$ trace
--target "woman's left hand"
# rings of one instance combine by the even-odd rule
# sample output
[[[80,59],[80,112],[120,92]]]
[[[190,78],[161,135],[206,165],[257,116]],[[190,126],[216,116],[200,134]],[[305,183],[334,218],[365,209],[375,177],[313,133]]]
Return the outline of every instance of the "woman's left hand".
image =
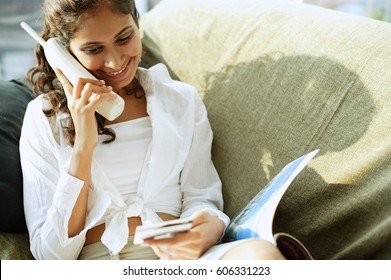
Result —
[[[151,246],[155,253],[162,259],[180,260],[189,259],[198,259],[207,250],[218,242],[222,235],[224,230],[224,223],[218,218],[206,212],[200,211],[195,214],[192,224],[192,228],[187,232],[176,234],[173,238],[156,239],[149,239],[144,241],[145,245]]]

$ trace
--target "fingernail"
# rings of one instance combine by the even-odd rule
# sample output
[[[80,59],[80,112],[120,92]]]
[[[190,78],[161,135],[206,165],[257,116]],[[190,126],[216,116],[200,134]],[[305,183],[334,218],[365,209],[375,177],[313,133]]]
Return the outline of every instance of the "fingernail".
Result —
[[[108,90],[112,90],[112,87],[110,86],[106,86],[107,91]]]

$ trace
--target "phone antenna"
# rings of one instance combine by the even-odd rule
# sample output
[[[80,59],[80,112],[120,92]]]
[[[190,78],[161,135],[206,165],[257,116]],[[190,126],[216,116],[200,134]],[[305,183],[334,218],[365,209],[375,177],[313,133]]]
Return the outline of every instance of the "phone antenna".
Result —
[[[38,33],[33,30],[27,23],[23,22],[20,23],[21,27],[33,37],[40,45],[44,47],[46,43],[46,41],[38,35]]]

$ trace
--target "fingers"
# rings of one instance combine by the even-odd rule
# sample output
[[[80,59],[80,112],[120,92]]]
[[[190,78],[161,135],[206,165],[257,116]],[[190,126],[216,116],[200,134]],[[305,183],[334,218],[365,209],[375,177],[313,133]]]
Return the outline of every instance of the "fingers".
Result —
[[[100,103],[104,101],[104,100],[111,99],[115,96],[108,94],[112,91],[112,87],[110,86],[101,85],[97,85],[89,83],[88,83],[83,86],[80,96],[80,100],[81,104],[86,105],[88,105],[88,107],[97,107]]]
[[[79,108],[86,107],[86,109],[95,109],[101,103],[109,99],[115,99],[115,95],[109,94],[112,90],[112,86],[106,86],[105,82],[104,80],[100,80],[84,78],[79,78],[76,84],[73,86],[60,69],[56,68],[55,73],[63,87],[68,101],[68,105],[70,109],[75,108]]]
[[[173,237],[165,238],[159,238],[157,239],[151,238],[144,240],[144,244],[147,245],[166,246],[168,246],[172,244],[184,243],[185,242],[190,238],[188,233],[176,233]]]
[[[154,251],[156,255],[157,255],[162,259],[166,260],[175,259],[182,259],[182,257],[180,256],[175,256],[173,252],[168,250],[167,247],[164,247],[152,246],[152,248]]]
[[[158,255],[161,259],[168,260],[187,260],[196,259],[196,257],[193,257],[191,253],[182,250],[178,248],[167,246],[160,246],[162,247],[156,246],[151,246],[157,256]]]
[[[203,253],[217,242],[221,235],[224,228],[223,222],[215,216],[211,216],[207,211],[200,211],[195,214],[193,218],[192,227],[189,231],[175,234],[172,238],[152,239],[148,239],[144,241],[144,244],[152,247],[158,256],[164,259],[198,259]]]
[[[89,99],[92,95],[94,93],[100,94],[103,93],[110,92],[112,88],[108,89],[106,88],[109,88],[105,86],[105,82],[104,80],[100,80],[88,79],[79,78],[77,82],[73,91],[73,96],[71,96],[75,99],[82,99],[82,101],[86,104],[87,104]]]
[[[177,233],[174,237],[170,238],[154,239],[149,239],[144,241],[144,245],[151,246],[154,250],[156,254],[160,257],[164,259],[198,259],[202,253],[201,239],[197,238],[198,234],[197,232],[187,232],[185,233]]]
[[[112,89],[110,86],[106,86],[104,82],[95,80],[80,79],[76,85],[73,90],[72,100],[68,99],[68,106],[71,112],[75,116],[79,114],[87,114],[91,116],[95,114],[95,112],[100,104],[107,100],[114,99],[115,95],[111,94]]]
[[[72,85],[62,72],[60,69],[56,68],[54,70],[56,75],[58,79],[62,85],[64,89],[64,91],[67,97],[69,100],[72,95],[73,86]]]
[[[209,215],[207,212],[201,211],[195,212],[193,220],[192,225],[193,228],[197,226],[206,222],[207,222]]]

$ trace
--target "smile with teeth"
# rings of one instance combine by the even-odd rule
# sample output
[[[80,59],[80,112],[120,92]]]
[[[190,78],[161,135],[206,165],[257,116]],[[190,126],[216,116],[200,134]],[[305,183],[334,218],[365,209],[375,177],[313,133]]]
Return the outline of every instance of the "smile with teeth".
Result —
[[[128,68],[129,62],[125,67],[118,71],[114,72],[106,72],[106,75],[112,78],[118,78],[123,76],[128,71],[126,71]]]
[[[125,66],[124,68],[116,72],[111,72],[107,74],[111,75],[117,75],[123,72],[126,68]]]

